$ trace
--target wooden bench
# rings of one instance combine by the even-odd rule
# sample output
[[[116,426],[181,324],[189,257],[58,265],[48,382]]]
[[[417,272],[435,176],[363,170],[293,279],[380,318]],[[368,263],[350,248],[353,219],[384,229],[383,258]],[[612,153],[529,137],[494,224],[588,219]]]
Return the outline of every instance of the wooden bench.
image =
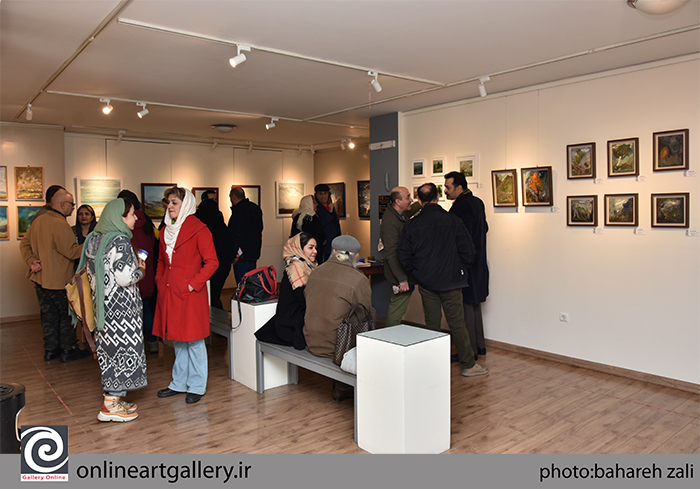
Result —
[[[234,380],[233,344],[233,335],[231,313],[227,311],[213,307],[210,307],[210,332],[215,333],[225,337],[228,339],[228,373],[229,379]]]
[[[257,391],[261,395],[264,391],[264,367],[263,356],[267,354],[282,359],[288,363],[288,376],[290,384],[298,384],[298,378],[297,367],[301,367],[319,374],[355,387],[354,400],[354,439],[356,443],[358,439],[357,428],[357,376],[341,370],[339,366],[335,365],[331,359],[316,356],[305,350],[297,350],[290,346],[285,346],[256,341],[256,369]]]

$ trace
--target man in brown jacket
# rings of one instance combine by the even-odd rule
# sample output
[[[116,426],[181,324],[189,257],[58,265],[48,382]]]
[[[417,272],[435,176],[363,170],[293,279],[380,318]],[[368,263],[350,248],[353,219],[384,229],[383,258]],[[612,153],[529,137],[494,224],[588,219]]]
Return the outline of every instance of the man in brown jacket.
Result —
[[[68,303],[65,286],[74,274],[74,260],[80,257],[82,246],[77,244],[74,233],[65,219],[73,213],[75,203],[72,195],[61,188],[50,200],[51,209],[35,218],[19,245],[22,257],[29,268],[27,276],[34,284],[40,308],[45,350],[44,360],[49,361],[59,357],[62,362],[69,362],[89,355],[89,351],[77,349],[77,339],[68,308]]]

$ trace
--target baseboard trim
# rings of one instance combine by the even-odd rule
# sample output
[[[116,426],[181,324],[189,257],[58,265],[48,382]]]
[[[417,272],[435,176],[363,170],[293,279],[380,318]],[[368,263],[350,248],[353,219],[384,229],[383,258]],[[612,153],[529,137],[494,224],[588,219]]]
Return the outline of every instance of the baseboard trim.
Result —
[[[40,314],[32,314],[30,315],[4,317],[0,318],[0,324],[10,323],[40,319]]]

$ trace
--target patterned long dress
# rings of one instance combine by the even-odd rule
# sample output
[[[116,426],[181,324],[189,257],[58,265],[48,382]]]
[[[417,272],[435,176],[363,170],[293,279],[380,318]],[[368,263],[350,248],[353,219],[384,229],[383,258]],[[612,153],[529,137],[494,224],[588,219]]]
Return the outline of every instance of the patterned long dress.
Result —
[[[128,238],[124,235],[118,235],[109,242],[102,258],[104,265],[104,303],[105,323],[102,331],[96,331],[96,346],[104,390],[116,392],[140,389],[147,385],[146,364],[143,341],[143,326],[142,301],[139,291],[138,281],[143,277],[143,272],[138,269],[138,261]],[[95,300],[95,261],[98,248],[104,235],[97,234],[85,243],[88,262],[88,275],[93,293],[93,304]]]

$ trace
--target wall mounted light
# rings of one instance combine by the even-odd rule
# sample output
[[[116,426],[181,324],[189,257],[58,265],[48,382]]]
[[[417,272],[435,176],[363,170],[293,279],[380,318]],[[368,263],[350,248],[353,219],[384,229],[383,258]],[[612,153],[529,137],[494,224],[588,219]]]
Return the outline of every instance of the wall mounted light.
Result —
[[[25,116],[27,121],[31,121],[33,118],[32,104],[30,102],[27,106],[27,108]]]
[[[627,4],[631,7],[648,14],[657,15],[663,15],[677,10],[690,1],[688,0],[627,0]]]
[[[250,46],[241,45],[237,45],[237,56],[230,58],[229,62],[232,67],[236,67],[246,61],[246,56],[241,52],[244,51],[250,52],[251,50]]]
[[[382,88],[378,80],[378,74],[377,72],[369,71],[367,75],[373,77],[373,78],[370,82],[370,83],[376,92],[381,92]]]
[[[147,104],[143,102],[138,102],[135,104],[139,107],[140,107],[144,108],[137,113],[137,114],[139,118],[142,118],[149,114],[149,110],[146,107]]]
[[[479,79],[480,83],[478,86],[479,92],[481,97],[483,97],[487,96],[487,93],[485,88],[484,83],[490,80],[490,76],[486,76]]]
[[[113,109],[113,108],[110,104],[110,99],[108,98],[100,98],[100,102],[107,104],[102,108],[102,112],[105,114],[110,114]]]
[[[266,129],[268,130],[273,128],[276,127],[275,122],[279,120],[279,118],[273,117],[272,117],[270,123],[266,124]]]

